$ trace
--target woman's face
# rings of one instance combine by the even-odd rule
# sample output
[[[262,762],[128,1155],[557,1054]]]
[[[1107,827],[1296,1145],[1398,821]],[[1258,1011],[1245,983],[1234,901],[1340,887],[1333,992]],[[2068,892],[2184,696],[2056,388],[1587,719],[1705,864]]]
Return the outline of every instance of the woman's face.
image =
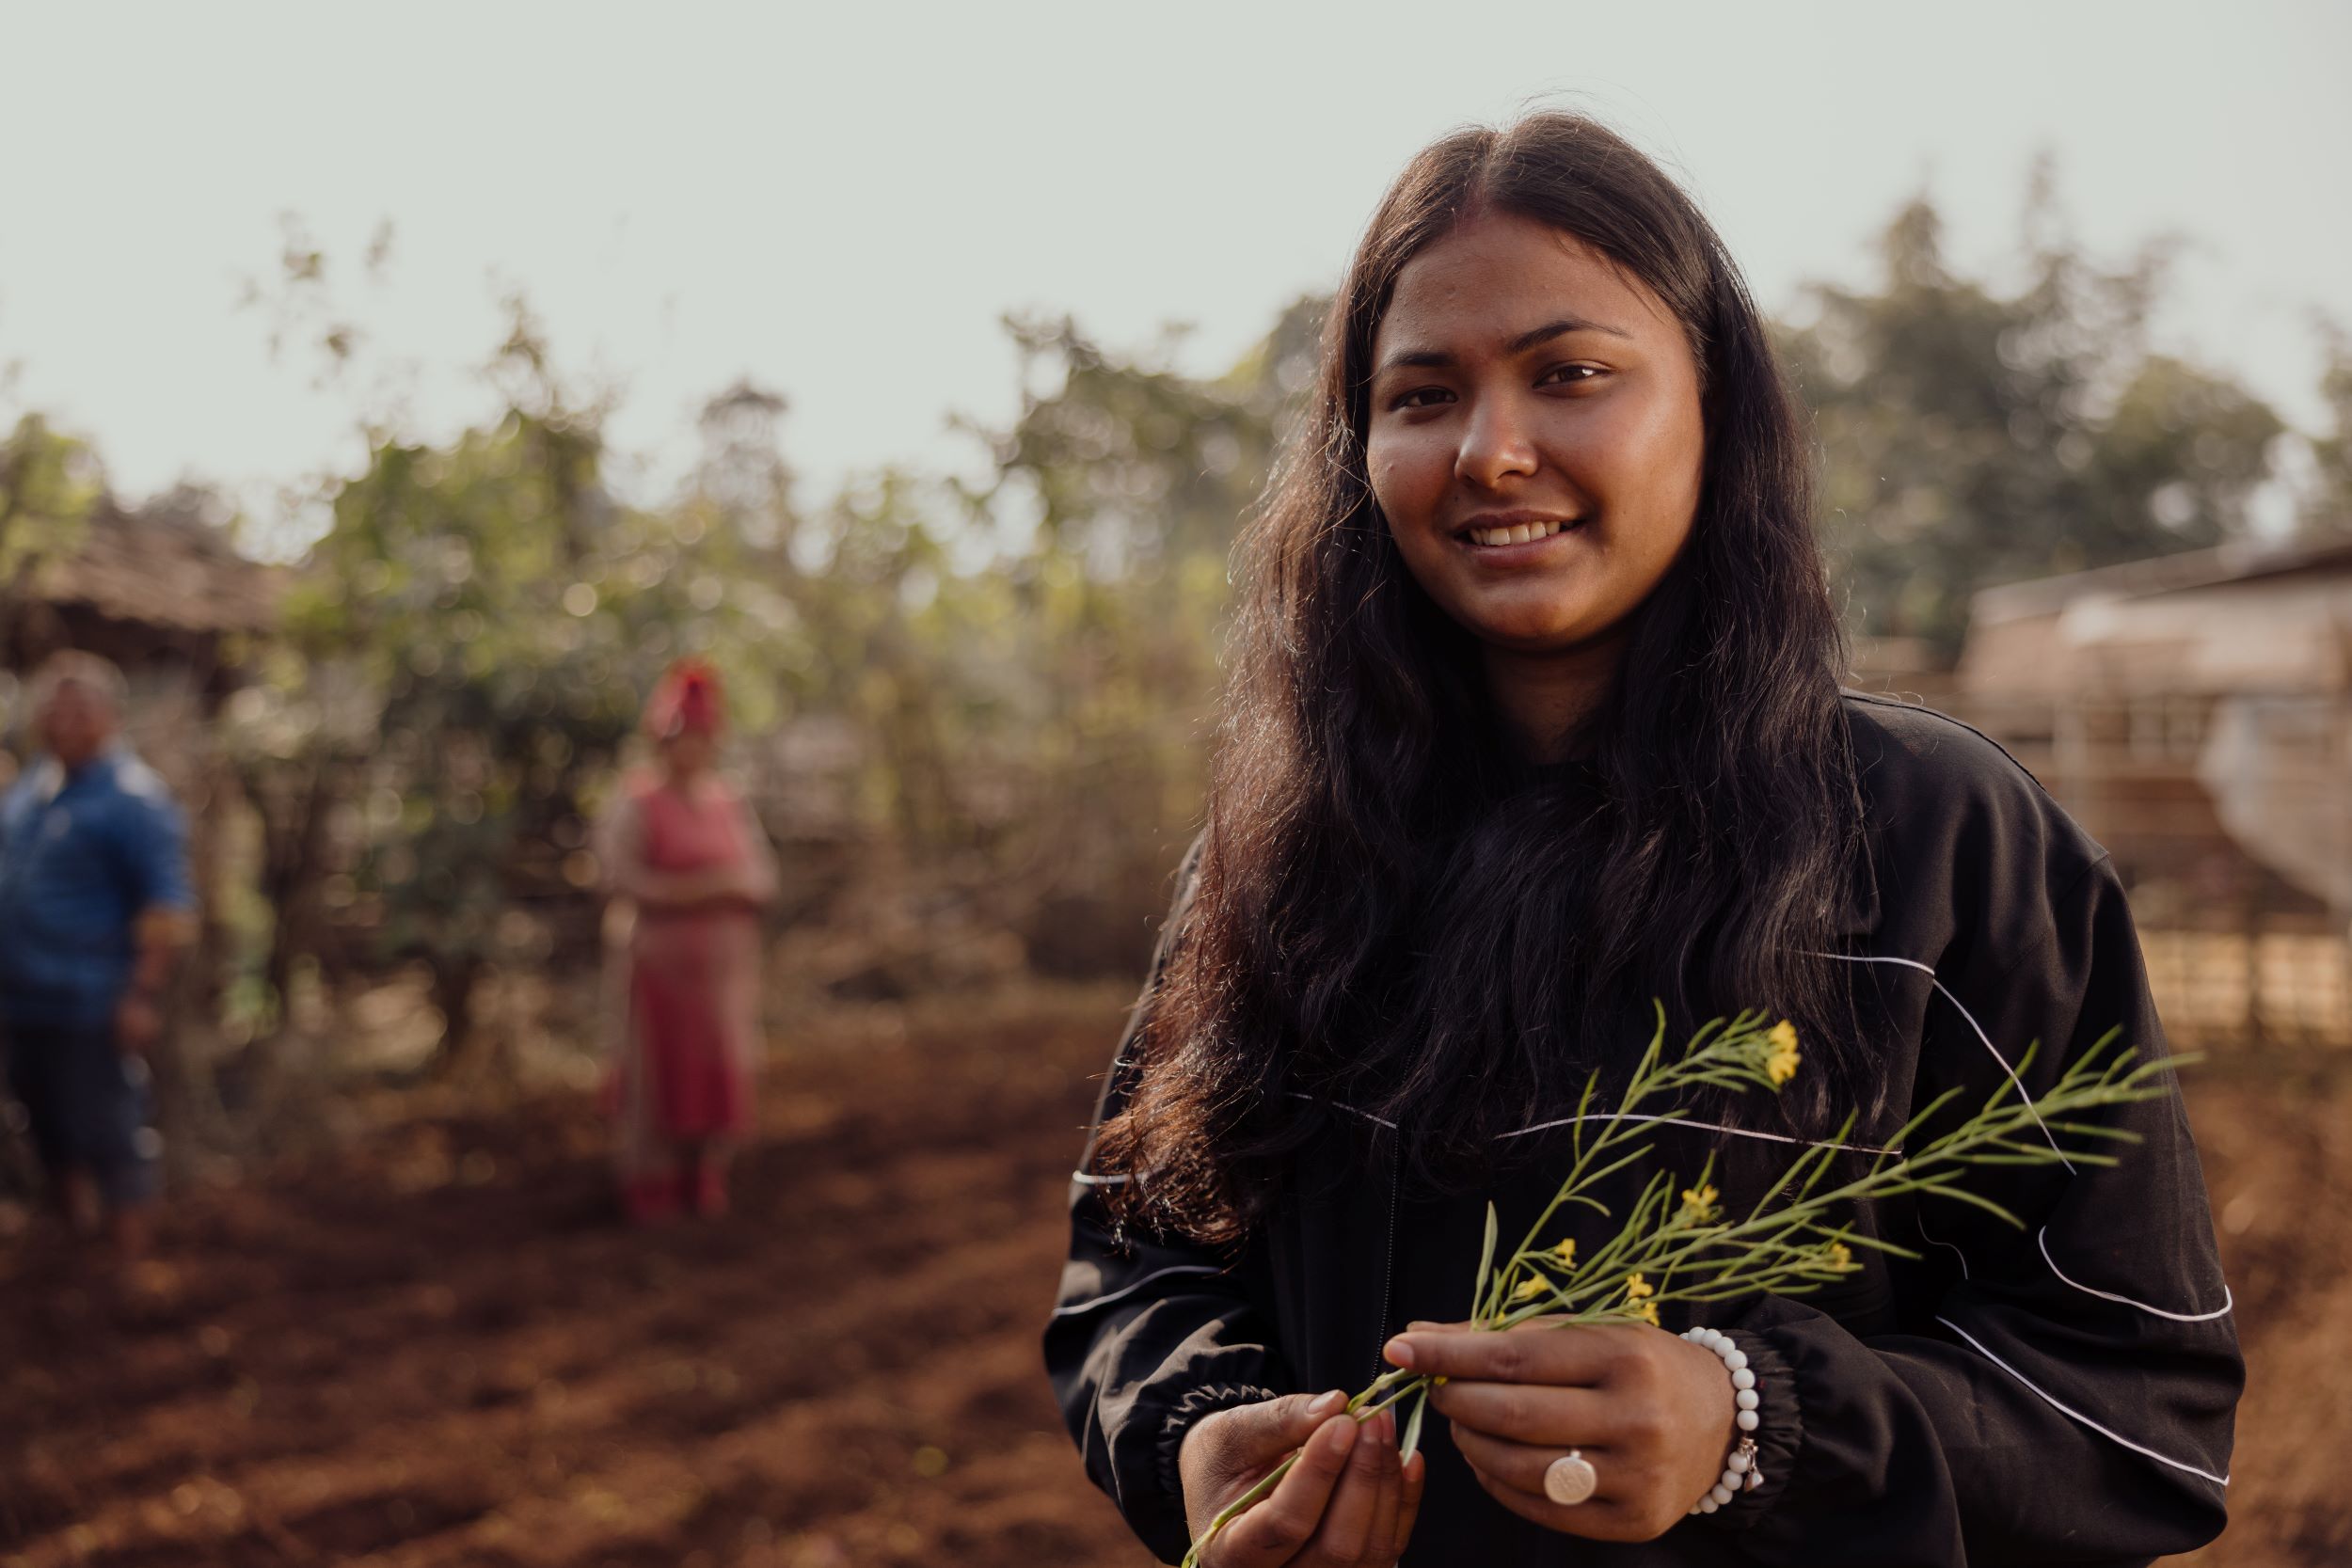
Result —
[[[1662,579],[1690,535],[1702,484],[1703,430],[1697,371],[1681,326],[1656,294],[1581,241],[1532,219],[1495,213],[1474,216],[1404,266],[1374,345],[1367,451],[1372,486],[1407,568],[1442,610],[1489,647],[1529,656],[1603,647],[1625,633],[1629,617]]]
[[[693,778],[706,772],[717,762],[718,743],[715,736],[702,730],[683,729],[661,741],[661,752],[669,771],[679,777]]]

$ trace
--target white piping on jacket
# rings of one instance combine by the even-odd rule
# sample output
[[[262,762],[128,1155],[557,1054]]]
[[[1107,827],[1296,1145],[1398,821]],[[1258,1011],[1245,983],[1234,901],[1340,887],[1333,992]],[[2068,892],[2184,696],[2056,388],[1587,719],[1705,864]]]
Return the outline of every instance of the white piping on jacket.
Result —
[[[2190,1323],[2211,1321],[2231,1313],[2234,1299],[2225,1278],[2223,1284],[2225,1302],[2221,1307],[2203,1313],[2178,1313],[2118,1294],[2085,1286],[2068,1277],[2056,1262],[2046,1244],[2046,1224],[2037,1235],[2038,1247],[2053,1274],[2063,1283],[2078,1291],[2126,1306],[2170,1322]],[[1963,1017],[1972,1030],[2003,1069],[2030,1107],[2031,1096],[1967,1008],[1942,982],[1931,966],[1900,957],[1820,954],[1837,961],[1896,965],[1927,974],[1934,987]],[[1956,1254],[1964,1279],[1971,1276],[1965,1254],[1956,1245],[1930,1235],[1921,1218],[1919,1227],[1923,1238]],[[2060,1149],[2037,1113],[2035,1120],[2071,1174],[2080,1174]]]
[[[1118,1300],[1153,1281],[1169,1275],[1194,1274],[1222,1275],[1228,1272],[1224,1265],[1203,1264],[1177,1264],[1148,1274],[1117,1290],[1097,1297],[1056,1307],[1050,1316],[1056,1318],[1086,1312]]]
[[[2227,1487],[2231,1481],[2227,1475],[2217,1476],[2197,1466],[2172,1458],[2122,1436],[2063,1403],[2020,1373],[1950,1319],[1939,1315],[1936,1321],[1950,1329],[1989,1360],[2053,1408],[2083,1426],[2134,1451],[2169,1466]]]
[[[2091,1288],[2072,1280],[2056,1263],[2046,1245],[2046,1225],[2038,1233],[2037,1242],[2042,1256],[2056,1276],[2062,1282],[2081,1292],[2129,1307],[2156,1317],[2185,1323],[2211,1321],[2227,1315],[2233,1309],[2233,1297],[2225,1278],[2223,1282],[2225,1301],[2221,1307],[2202,1313],[2175,1312],[2149,1305],[2126,1296]]]
[[[2223,1283],[2224,1304],[2219,1307],[2206,1312],[2177,1312],[2153,1306],[2131,1297],[2089,1287],[2070,1278],[2057,1263],[2046,1243],[2047,1225],[2037,1231],[2037,1245],[2052,1274],[2062,1283],[2079,1292],[2124,1306],[2168,1321],[2188,1323],[2215,1321],[2233,1311],[2233,1295],[2225,1278]],[[1964,1279],[1973,1277],[1965,1253],[1956,1244],[1932,1236],[1925,1227],[1923,1212],[1914,1215],[1924,1240],[1954,1253]]]
[[[1080,1170],[1072,1172],[1071,1180],[1080,1184],[1090,1186],[1109,1186],[1125,1184],[1133,1180],[1132,1174],[1099,1175]]]
[[[1957,1259],[1963,1280],[1972,1279],[1972,1274],[1964,1252],[1956,1244],[1935,1237],[1927,1229],[1924,1221],[1924,1206],[1915,1206],[1914,1213],[1915,1223],[1924,1240],[1932,1244],[1952,1252]]]
[[[1738,1136],[1812,1148],[1831,1148],[1840,1151],[1874,1155],[1900,1154],[1901,1149],[1852,1145],[1825,1140],[1807,1140],[1781,1133],[1741,1128],[1673,1116],[1633,1113],[1590,1113],[1545,1121],[1498,1135],[1498,1142],[1579,1122],[1618,1120],[1658,1123],[1718,1132]]]
[[[1916,960],[1892,956],[1865,956],[1821,953],[1814,956],[1852,963],[1895,965],[1926,974],[1936,990],[1957,1009],[1978,1037],[2010,1079],[2052,1148],[2070,1174],[2078,1174],[2074,1165],[2066,1157],[2038,1113],[2032,1109],[2033,1098],[2013,1069],[1969,1010],[1940,979],[1931,966]]]

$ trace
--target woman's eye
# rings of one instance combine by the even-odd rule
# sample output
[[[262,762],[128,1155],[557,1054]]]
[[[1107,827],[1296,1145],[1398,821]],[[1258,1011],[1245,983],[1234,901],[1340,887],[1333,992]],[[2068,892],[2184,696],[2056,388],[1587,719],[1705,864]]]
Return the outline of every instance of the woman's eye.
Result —
[[[1538,385],[1573,385],[1596,378],[1603,373],[1598,367],[1580,364],[1559,365],[1546,372],[1540,379]]]
[[[1453,394],[1445,388],[1437,387],[1421,387],[1403,392],[1391,400],[1391,408],[1398,410],[1428,408],[1452,401]]]

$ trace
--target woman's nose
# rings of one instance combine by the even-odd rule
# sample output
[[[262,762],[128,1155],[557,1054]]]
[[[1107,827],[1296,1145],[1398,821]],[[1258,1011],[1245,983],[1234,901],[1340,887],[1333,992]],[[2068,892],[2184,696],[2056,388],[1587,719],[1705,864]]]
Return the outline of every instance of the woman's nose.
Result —
[[[1479,400],[1472,407],[1457,451],[1454,469],[1457,480],[1485,488],[1493,488],[1507,479],[1531,475],[1537,467],[1538,460],[1529,425],[1508,398],[1492,397]]]

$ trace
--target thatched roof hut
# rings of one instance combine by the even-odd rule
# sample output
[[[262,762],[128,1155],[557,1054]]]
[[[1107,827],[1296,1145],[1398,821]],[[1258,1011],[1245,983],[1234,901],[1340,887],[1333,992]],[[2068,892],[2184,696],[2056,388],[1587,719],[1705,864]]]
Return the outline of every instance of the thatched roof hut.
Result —
[[[272,629],[286,574],[240,555],[213,516],[210,497],[179,490],[135,509],[102,499],[81,526],[70,550],[39,561],[9,591],[0,592],[0,698],[13,698],[11,674],[27,674],[56,650],[73,648],[103,655],[122,669],[131,689],[125,728],[132,743],[192,806],[212,795],[207,779],[215,752],[211,724],[226,697],[243,683],[250,641]],[[0,700],[0,724],[26,750],[21,704]],[[13,763],[0,755],[0,779],[14,774]]]
[[[104,655],[134,677],[162,668],[177,669],[215,699],[234,678],[224,671],[224,641],[266,630],[273,625],[283,574],[238,554],[224,530],[208,515],[208,497],[180,490],[135,510],[103,500],[87,519],[71,551],[38,562],[9,599],[5,622],[0,622],[0,668],[27,671],[58,648],[74,647]]]

